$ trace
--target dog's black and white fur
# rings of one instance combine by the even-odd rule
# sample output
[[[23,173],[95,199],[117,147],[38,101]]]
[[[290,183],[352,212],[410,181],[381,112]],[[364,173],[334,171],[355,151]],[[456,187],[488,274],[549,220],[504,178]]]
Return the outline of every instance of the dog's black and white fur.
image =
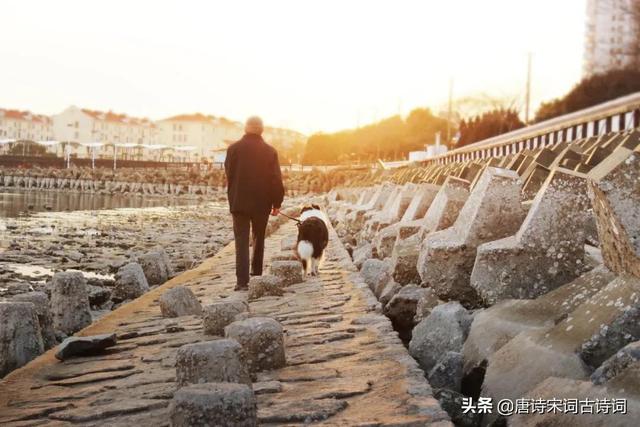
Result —
[[[296,249],[296,253],[302,264],[304,272],[313,276],[317,276],[319,267],[322,261],[324,255],[324,251],[328,244],[328,220],[326,216],[320,209],[319,205],[312,205],[303,207],[299,218],[300,222],[298,226],[298,235]]]

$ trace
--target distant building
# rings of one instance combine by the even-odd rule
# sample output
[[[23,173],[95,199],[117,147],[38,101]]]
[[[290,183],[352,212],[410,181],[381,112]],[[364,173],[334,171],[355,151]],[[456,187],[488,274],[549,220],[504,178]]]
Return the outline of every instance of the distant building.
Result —
[[[198,113],[179,115],[155,122],[145,118],[139,118],[117,113],[99,111],[72,106],[51,117],[18,110],[0,109],[0,153],[6,153],[14,141],[26,140],[43,143],[48,151],[59,156],[66,155],[85,158],[112,159],[115,153],[119,159],[136,160],[197,161],[205,158],[215,162],[222,160],[229,144],[241,138],[244,133],[244,125],[240,122]],[[262,136],[277,147],[286,149],[298,142],[303,143],[305,136],[295,131],[267,126]]]
[[[177,154],[183,152],[182,157],[196,155],[200,157],[205,157],[217,162],[224,158],[223,154],[228,145],[240,139],[244,133],[244,123],[210,115],[196,113],[173,116],[157,122],[159,133],[159,140],[161,144],[176,147]],[[302,142],[306,139],[303,134],[292,130],[273,127],[264,127],[263,139],[277,147],[288,148],[297,142]]]
[[[53,132],[56,140],[67,144],[72,148],[73,153],[81,157],[91,157],[91,151],[95,152],[96,158],[113,158],[114,146],[118,146],[119,157],[133,159],[142,158],[142,145],[150,145],[157,144],[158,138],[158,132],[156,124],[149,119],[132,117],[122,114],[85,109],[72,106],[52,117],[53,123]]]
[[[271,127],[267,126],[264,130],[263,137],[267,142],[277,147],[288,149],[294,144],[306,141],[306,136],[299,132],[292,130],[283,128]]]
[[[13,140],[44,141],[53,139],[53,128],[51,119],[48,116],[35,114],[28,111],[23,111],[0,108],[0,140],[8,139]]]
[[[584,75],[587,76],[608,71],[612,69],[621,68],[631,65],[636,55],[634,48],[637,44],[638,33],[640,29],[636,28],[634,17],[634,8],[639,8],[633,5],[636,0],[588,0],[587,9],[586,35],[584,57]]]
[[[194,114],[186,114],[174,116],[157,122],[159,133],[159,143],[176,148],[176,155],[182,157],[195,155],[213,159],[216,153],[226,148],[225,142],[239,139],[242,135],[242,127],[240,123],[199,113]]]

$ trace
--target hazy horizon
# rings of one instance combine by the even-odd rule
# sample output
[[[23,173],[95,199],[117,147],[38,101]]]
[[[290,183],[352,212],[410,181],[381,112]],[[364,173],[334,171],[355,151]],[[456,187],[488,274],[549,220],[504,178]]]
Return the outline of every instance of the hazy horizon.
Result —
[[[3,4],[0,55],[0,108],[27,109],[39,114],[56,114],[70,105],[147,117],[156,120],[179,114],[200,112],[237,120],[259,113],[270,126],[291,128],[308,134],[350,128],[418,107],[429,107],[436,111],[446,102],[450,77],[454,78],[454,98],[483,93],[495,96],[522,97],[525,89],[527,51],[533,53],[532,113],[540,102],[565,94],[581,77],[586,0],[555,1],[457,0],[448,2],[366,1],[308,3],[291,1],[260,2],[246,1],[215,3],[156,1],[92,3],[75,1],[26,1]]]

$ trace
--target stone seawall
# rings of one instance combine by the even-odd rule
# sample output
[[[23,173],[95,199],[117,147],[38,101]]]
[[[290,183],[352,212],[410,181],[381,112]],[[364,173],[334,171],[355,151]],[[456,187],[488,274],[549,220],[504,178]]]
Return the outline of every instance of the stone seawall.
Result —
[[[5,175],[0,177],[0,188],[7,189],[44,190],[91,192],[106,194],[129,194],[175,196],[183,195],[198,196],[214,196],[218,194],[220,189],[218,186],[186,184],[120,181],[64,178],[45,177],[39,176]]]
[[[500,158],[406,168],[386,172],[359,182],[359,187],[334,189],[326,198],[329,216],[363,277],[431,383],[435,395],[457,425],[543,425],[550,426],[633,425],[640,414],[640,359],[637,350],[640,340],[640,244],[640,131],[633,130],[565,143]],[[625,410],[609,411],[586,408],[587,414],[577,415],[557,409],[552,414],[532,405],[538,399],[591,399],[591,405],[625,404]],[[503,414],[466,411],[480,397],[496,403],[502,400],[519,401],[521,413]],[[418,215],[416,205],[424,208]]]

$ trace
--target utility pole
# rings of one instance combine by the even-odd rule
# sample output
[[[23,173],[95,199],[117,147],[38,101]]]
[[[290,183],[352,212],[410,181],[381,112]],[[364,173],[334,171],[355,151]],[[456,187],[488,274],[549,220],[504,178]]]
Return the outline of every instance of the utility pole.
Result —
[[[448,105],[447,128],[447,138],[446,142],[447,146],[450,143],[451,139],[451,131],[452,109],[453,87],[453,77],[450,77],[449,82]]]
[[[527,56],[527,79],[526,83],[525,104],[525,124],[529,124],[530,102],[531,80],[531,75],[532,55],[530,51]]]

